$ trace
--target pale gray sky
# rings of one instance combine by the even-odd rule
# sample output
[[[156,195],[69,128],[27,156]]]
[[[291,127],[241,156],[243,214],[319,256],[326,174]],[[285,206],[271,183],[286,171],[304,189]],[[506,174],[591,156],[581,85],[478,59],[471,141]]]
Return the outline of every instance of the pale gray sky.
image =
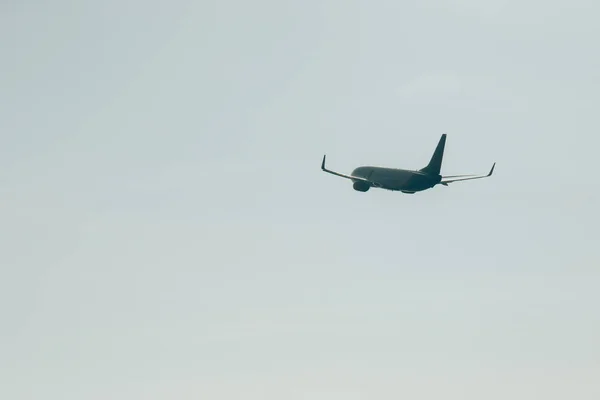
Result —
[[[600,74],[598,3],[594,1],[314,1],[56,1],[7,1],[0,8],[2,47],[0,109],[0,399],[206,399],[221,400],[492,399],[597,400],[600,396],[600,291],[598,150]],[[355,192],[349,182],[320,172],[321,155],[327,153],[330,167],[347,173],[360,164],[413,168],[424,166],[443,132],[448,132],[443,174],[482,173],[498,162],[493,178],[441,187],[410,196],[384,191]]]

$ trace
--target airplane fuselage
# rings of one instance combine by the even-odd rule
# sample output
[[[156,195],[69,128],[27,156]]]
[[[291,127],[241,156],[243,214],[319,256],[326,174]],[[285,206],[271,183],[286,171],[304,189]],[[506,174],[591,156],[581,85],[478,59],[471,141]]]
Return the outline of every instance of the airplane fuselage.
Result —
[[[352,176],[364,178],[377,183],[377,187],[394,191],[401,191],[405,193],[413,193],[429,189],[440,183],[442,177],[439,175],[432,175],[419,171],[368,166],[357,167],[352,173]],[[354,184],[354,189],[361,191],[367,191],[371,186],[355,179]]]

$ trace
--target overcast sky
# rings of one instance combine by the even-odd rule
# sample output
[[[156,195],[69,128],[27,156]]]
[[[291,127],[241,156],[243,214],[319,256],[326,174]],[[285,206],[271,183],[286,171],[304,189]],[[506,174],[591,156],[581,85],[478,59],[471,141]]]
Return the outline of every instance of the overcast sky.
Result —
[[[0,398],[45,400],[120,399],[302,400],[415,399],[419,400],[600,399],[600,211],[600,185],[598,176],[600,63],[597,1],[468,0],[392,1],[241,0],[161,1],[7,1],[0,6],[0,338]],[[489,179],[457,183],[411,195],[379,190],[355,192],[350,182],[319,171],[322,154],[327,153],[329,168],[348,173],[362,164],[417,169],[426,165],[442,133],[448,134],[442,174],[485,173],[497,161],[496,173]]]

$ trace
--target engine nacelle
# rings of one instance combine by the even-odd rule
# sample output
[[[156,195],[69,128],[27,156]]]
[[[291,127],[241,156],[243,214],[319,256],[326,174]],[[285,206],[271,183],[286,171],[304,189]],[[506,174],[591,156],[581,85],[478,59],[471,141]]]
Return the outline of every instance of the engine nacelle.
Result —
[[[354,191],[355,190],[362,192],[366,192],[370,189],[371,185],[365,182],[359,181],[355,182],[353,184]]]

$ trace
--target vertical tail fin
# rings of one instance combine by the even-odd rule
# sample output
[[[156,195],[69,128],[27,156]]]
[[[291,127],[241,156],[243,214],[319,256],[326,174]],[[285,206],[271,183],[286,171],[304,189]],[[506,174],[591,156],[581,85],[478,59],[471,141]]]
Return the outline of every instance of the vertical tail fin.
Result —
[[[446,134],[443,134],[440,139],[432,157],[428,165],[419,171],[432,175],[438,175],[440,174],[443,155],[445,146],[446,138]]]

